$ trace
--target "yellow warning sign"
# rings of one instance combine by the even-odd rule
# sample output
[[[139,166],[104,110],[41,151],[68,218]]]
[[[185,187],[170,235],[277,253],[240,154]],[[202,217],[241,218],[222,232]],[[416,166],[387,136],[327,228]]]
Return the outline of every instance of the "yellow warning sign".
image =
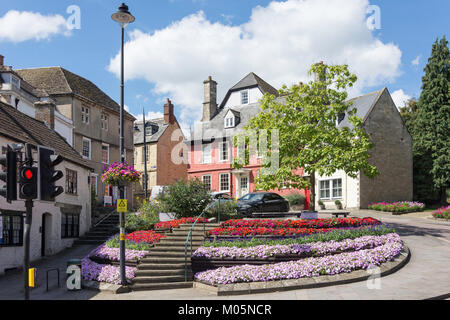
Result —
[[[117,212],[127,212],[127,200],[125,199],[118,199],[117,202]]]

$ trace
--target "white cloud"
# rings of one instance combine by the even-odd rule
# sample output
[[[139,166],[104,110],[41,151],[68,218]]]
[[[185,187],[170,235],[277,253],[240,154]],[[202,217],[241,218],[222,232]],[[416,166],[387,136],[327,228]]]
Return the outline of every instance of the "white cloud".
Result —
[[[414,59],[411,61],[411,64],[415,66],[418,66],[420,62],[421,56],[420,54],[419,56],[418,56]]]
[[[412,97],[408,95],[401,89],[394,91],[391,95],[392,98],[397,108],[399,109],[402,107],[404,107],[411,98]]]
[[[70,29],[64,17],[60,15],[51,15],[45,16],[39,13],[24,11],[10,10],[2,17],[0,17],[0,41],[7,41],[16,43],[31,40],[36,40],[36,41],[48,39],[55,35],[61,34],[67,36],[71,34]]]
[[[375,37],[366,25],[368,0],[347,0],[343,6],[341,0],[289,0],[282,2],[272,2],[266,7],[258,6],[254,8],[248,22],[235,26],[209,20],[202,11],[188,16],[152,33],[146,33],[136,29],[129,33],[130,39],[126,44],[126,79],[143,79],[155,84],[153,93],[169,98],[181,108],[180,117],[182,121],[191,123],[201,117],[203,97],[203,82],[210,74],[218,83],[218,99],[223,98],[227,90],[247,74],[252,71],[277,88],[284,84],[289,85],[310,79],[306,73],[312,64],[322,60],[328,64],[349,64],[352,71],[356,73],[359,79],[356,87],[349,91],[351,95],[359,94],[365,87],[381,85],[392,82],[400,75],[401,51],[397,46],[391,43],[384,43]],[[108,69],[119,77],[120,71],[120,57],[118,53],[110,62]]]

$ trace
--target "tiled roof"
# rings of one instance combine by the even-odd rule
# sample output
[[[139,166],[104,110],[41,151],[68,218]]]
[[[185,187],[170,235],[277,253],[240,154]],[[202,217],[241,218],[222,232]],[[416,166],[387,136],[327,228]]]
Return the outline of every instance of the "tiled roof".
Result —
[[[61,67],[47,67],[45,68],[27,69],[15,70],[19,75],[36,88],[43,89],[51,95],[68,94],[74,94],[88,99],[99,105],[103,106],[116,112],[120,112],[120,106],[112,99],[94,84],[90,81]],[[125,114],[134,118],[132,115],[125,111]]]
[[[7,136],[13,140],[17,140],[23,143],[29,143],[35,146],[42,145],[54,149],[56,153],[60,155],[68,161],[72,162],[90,169],[92,169],[86,161],[82,158],[80,154],[67,143],[66,140],[55,131],[49,128],[41,121],[35,119],[17,110],[11,106],[0,102],[0,134]]]
[[[222,108],[228,99],[232,92],[237,91],[248,88],[257,87],[260,89],[263,94],[268,93],[275,95],[276,97],[279,96],[278,90],[273,87],[254,73],[251,72],[236,84],[228,91],[219,108]]]
[[[149,143],[158,142],[161,137],[169,126],[170,125],[166,123],[165,124],[164,119],[153,119],[149,120],[146,120],[147,126],[150,125],[156,126],[158,127],[158,131],[151,135],[147,135],[146,138],[146,143]],[[136,145],[143,144],[144,142],[144,136],[145,132],[144,128],[143,121],[139,121],[141,122],[135,122],[135,126],[137,126],[138,130],[139,131],[134,131],[134,144]]]

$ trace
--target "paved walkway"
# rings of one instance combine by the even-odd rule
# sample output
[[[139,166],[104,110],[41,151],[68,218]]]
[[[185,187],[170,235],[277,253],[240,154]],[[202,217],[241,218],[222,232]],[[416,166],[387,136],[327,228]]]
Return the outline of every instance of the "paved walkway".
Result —
[[[223,297],[219,297],[205,290],[197,289],[162,290],[145,292],[134,292],[117,295],[109,293],[84,290],[76,292],[69,292],[65,289],[55,289],[45,294],[45,279],[38,279],[42,286],[32,290],[31,299],[78,299],[111,300],[116,299],[139,300],[202,300],[206,299],[235,300],[257,299],[266,300],[284,299],[288,300],[343,299],[371,300],[380,299],[424,299],[445,296],[448,300],[450,292],[450,278],[448,274],[448,266],[450,262],[450,224],[424,218],[405,215],[399,216],[393,216],[389,213],[362,210],[352,212],[351,216],[365,217],[370,216],[377,218],[395,228],[410,249],[412,254],[410,262],[402,269],[391,275],[381,278],[379,289],[369,289],[367,281],[330,287],[270,293]],[[0,277],[0,299],[23,299],[23,289],[21,293],[22,278],[21,274]],[[58,266],[65,270],[66,261],[72,258],[80,258],[88,253],[93,247],[78,247],[46,260],[37,264],[37,269]],[[320,216],[326,218],[326,214]]]

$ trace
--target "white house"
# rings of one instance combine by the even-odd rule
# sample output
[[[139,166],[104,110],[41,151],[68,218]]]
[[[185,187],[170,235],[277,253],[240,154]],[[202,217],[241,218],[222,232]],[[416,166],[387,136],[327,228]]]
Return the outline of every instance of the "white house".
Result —
[[[34,201],[32,217],[30,260],[34,261],[44,256],[55,254],[73,244],[74,240],[81,236],[88,231],[91,225],[91,190],[90,185],[91,169],[88,164],[66,141],[63,137],[54,130],[50,129],[44,122],[35,119],[19,111],[14,107],[0,102],[0,144],[3,154],[7,151],[8,143],[30,143],[33,147],[33,158],[37,160],[37,146],[42,145],[54,149],[56,153],[62,156],[65,160],[55,168],[64,172],[64,178],[56,182],[58,186],[62,186],[65,192],[57,197],[56,202],[50,202]],[[11,269],[20,268],[23,264],[24,250],[23,246],[24,230],[24,218],[25,208],[23,200],[14,201],[9,204],[4,197],[0,197],[0,275]]]

